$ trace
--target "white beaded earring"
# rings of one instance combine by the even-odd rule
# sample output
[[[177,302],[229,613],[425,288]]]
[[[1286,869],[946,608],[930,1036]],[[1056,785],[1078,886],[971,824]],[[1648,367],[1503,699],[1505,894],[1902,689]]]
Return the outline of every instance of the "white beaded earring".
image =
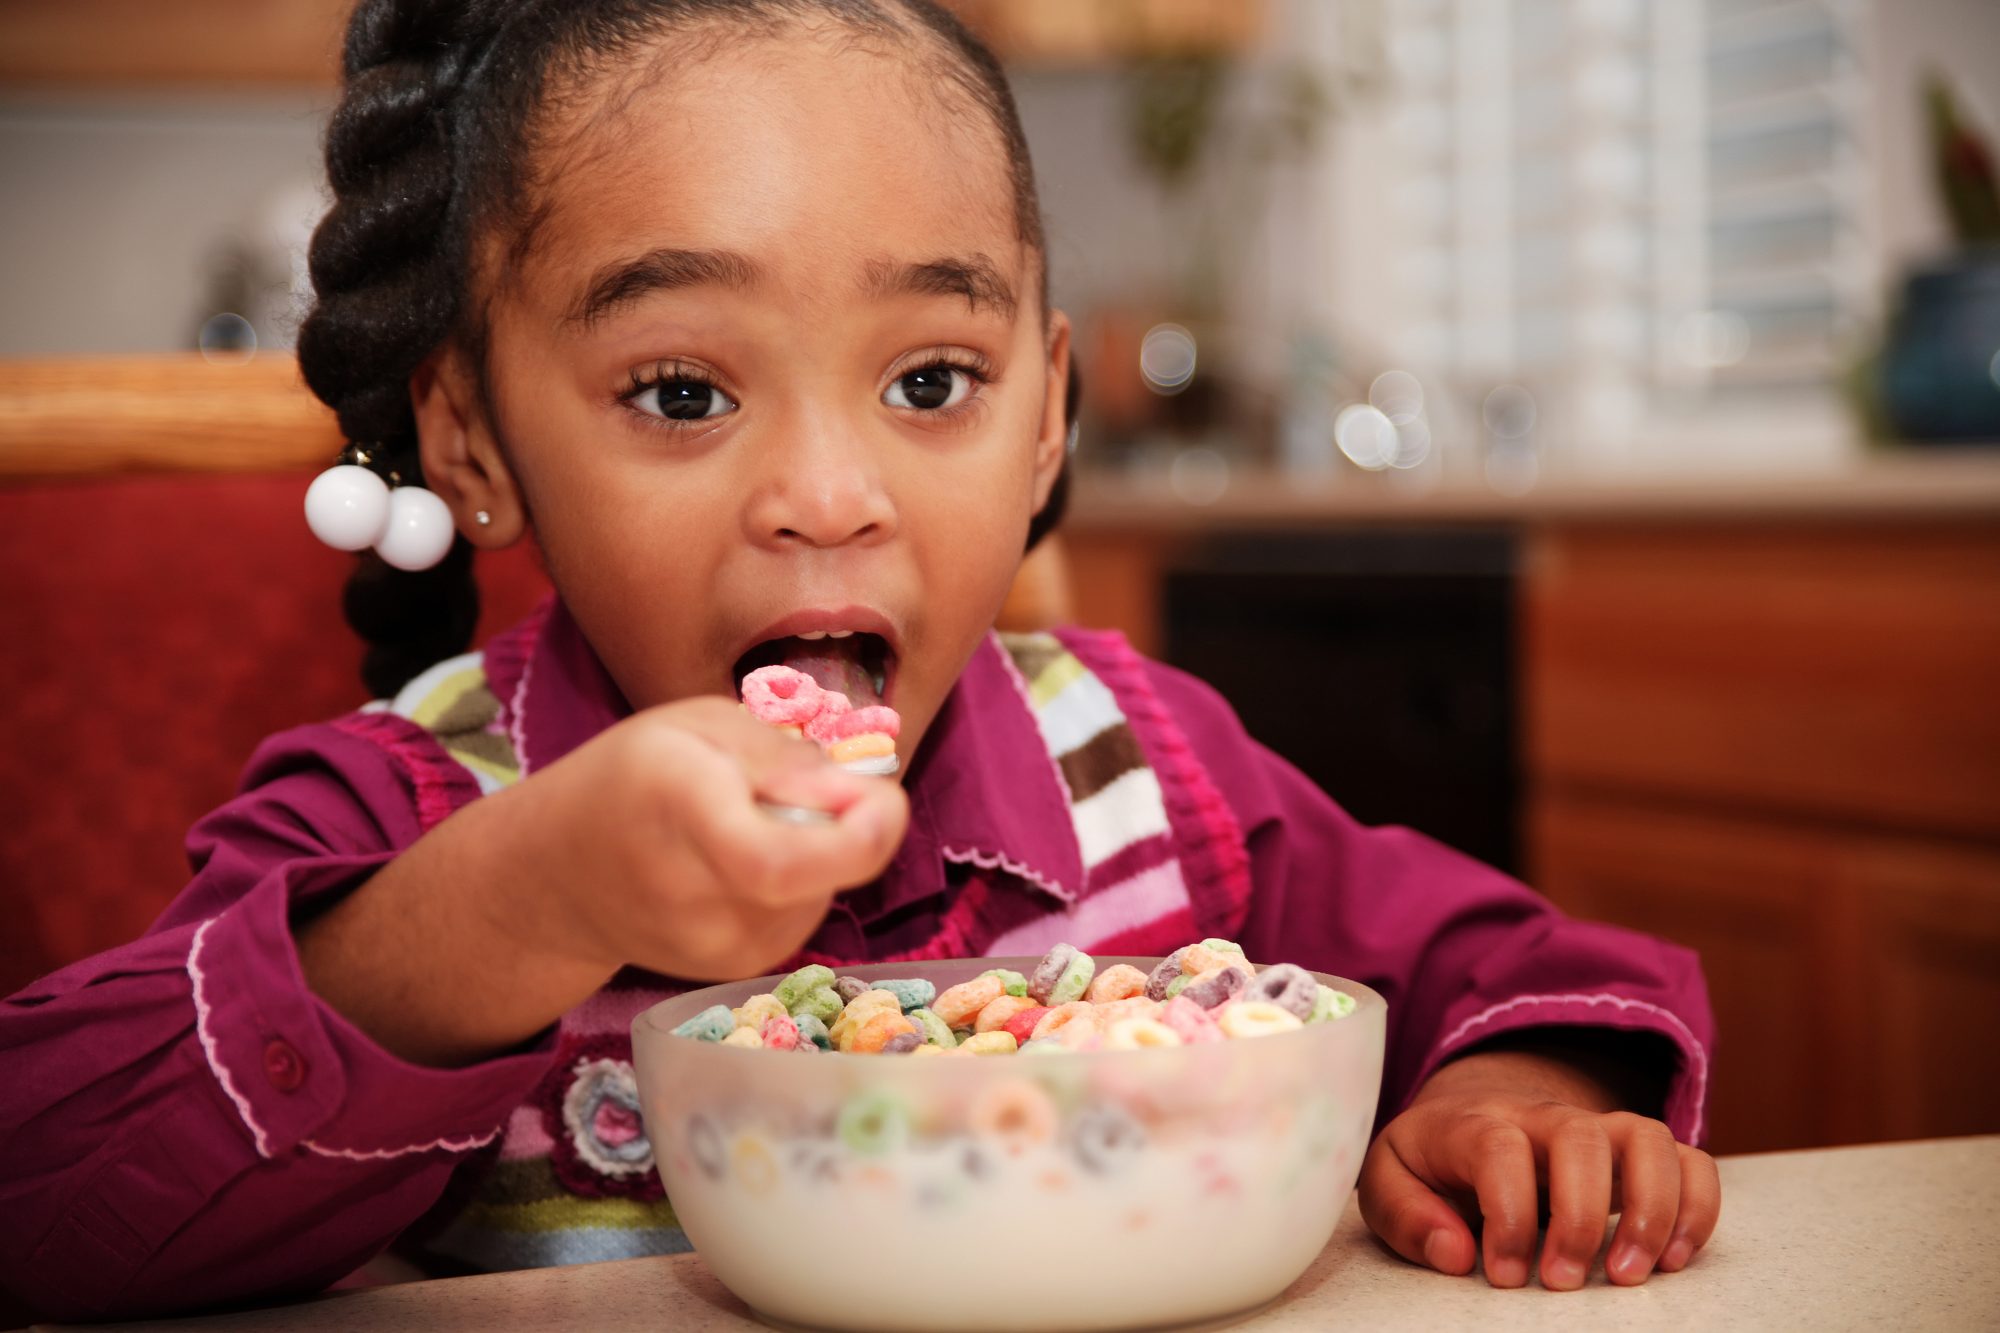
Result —
[[[317,476],[304,497],[307,523],[315,536],[334,549],[354,552],[371,546],[386,563],[408,572],[434,567],[449,550],[455,533],[450,511],[440,498],[422,487],[396,485],[392,488],[368,466],[369,452],[357,447],[346,452],[343,462]]]

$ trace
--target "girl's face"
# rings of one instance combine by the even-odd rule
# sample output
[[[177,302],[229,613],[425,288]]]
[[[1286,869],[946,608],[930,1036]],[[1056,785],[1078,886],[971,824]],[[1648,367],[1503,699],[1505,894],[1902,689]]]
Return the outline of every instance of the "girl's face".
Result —
[[[537,165],[545,211],[526,259],[485,263],[489,419],[456,356],[416,382],[427,470],[459,511],[461,530],[485,546],[515,540],[531,520],[557,588],[633,706],[729,692],[752,665],[816,654],[857,680],[876,678],[904,721],[898,748],[906,764],[997,612],[1063,459],[1067,320],[1043,315],[1036,290],[1041,259],[1017,238],[1013,194],[997,129],[920,61],[802,35],[716,46],[684,68],[664,57],[658,78],[599,93],[558,128]]]

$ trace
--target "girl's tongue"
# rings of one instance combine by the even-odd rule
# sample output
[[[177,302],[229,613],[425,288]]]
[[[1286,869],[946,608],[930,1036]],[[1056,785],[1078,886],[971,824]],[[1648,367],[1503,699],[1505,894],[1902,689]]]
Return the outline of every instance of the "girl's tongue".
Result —
[[[838,636],[790,637],[763,642],[739,659],[734,672],[739,691],[750,674],[763,667],[783,666],[811,678],[822,690],[842,694],[855,709],[883,704],[888,678],[893,669],[889,647],[884,639],[872,633],[857,632]]]
[[[782,664],[809,676],[825,690],[844,694],[855,708],[879,704],[883,701],[870,667],[864,659],[860,635],[838,640],[830,639],[811,641],[788,639],[780,659]]]

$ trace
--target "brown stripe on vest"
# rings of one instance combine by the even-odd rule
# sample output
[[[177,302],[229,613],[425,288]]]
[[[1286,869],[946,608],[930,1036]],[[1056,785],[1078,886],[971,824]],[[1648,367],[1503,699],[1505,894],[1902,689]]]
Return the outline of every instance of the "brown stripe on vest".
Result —
[[[1128,723],[1120,723],[1106,728],[1083,745],[1060,756],[1058,762],[1074,802],[1082,802],[1128,772],[1145,766],[1145,756]]]
[[[493,721],[500,708],[498,698],[482,683],[468,688],[443,709],[431,725],[431,731],[441,736],[481,731]]]
[[[1003,645],[1023,677],[1031,686],[1053,664],[1061,658],[1069,655],[1067,650],[1057,639],[1045,634],[1004,636]]]
[[[439,736],[440,740],[448,753],[483,761],[495,767],[510,771],[517,769],[518,765],[513,748],[507,737],[475,731]]]

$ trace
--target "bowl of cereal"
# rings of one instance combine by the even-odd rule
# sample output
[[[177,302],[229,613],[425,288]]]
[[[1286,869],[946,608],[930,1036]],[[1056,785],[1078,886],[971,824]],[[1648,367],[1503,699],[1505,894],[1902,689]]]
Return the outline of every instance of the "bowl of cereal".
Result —
[[[657,1004],[633,1021],[634,1059],[645,1123],[669,1198],[696,1251],[720,1280],[769,1322],[824,1329],[879,1330],[1129,1328],[1214,1321],[1273,1301],[1325,1246],[1353,1190],[1373,1122],[1382,1069],[1387,1005],[1370,988],[1287,965],[1256,969],[1220,940],[1161,958],[1090,958],[1062,945],[1042,959],[1003,958],[820,968],[706,988]]]

